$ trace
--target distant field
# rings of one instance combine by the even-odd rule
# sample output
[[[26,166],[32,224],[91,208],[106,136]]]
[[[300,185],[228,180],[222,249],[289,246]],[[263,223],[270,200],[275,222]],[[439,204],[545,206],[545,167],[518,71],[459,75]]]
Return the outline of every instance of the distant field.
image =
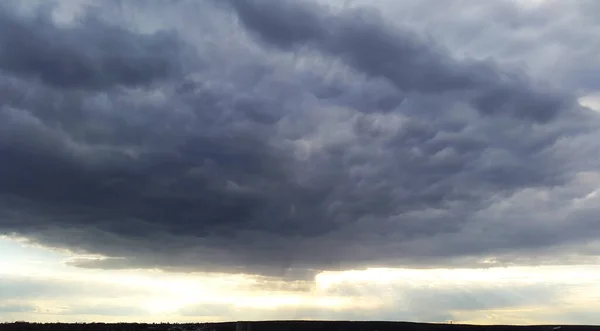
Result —
[[[542,331],[551,331],[600,330],[600,326],[587,326],[571,325],[561,326],[558,330],[556,325],[532,326],[486,326],[451,324],[434,324],[399,322],[361,322],[339,321],[265,321],[245,323],[244,331],[376,331],[408,330],[421,331],[434,330],[438,331],[447,330],[488,330],[501,331],[505,330]],[[136,331],[141,330],[168,331],[235,331],[237,322],[196,324],[139,324],[131,323],[109,324],[100,323],[78,324],[48,323],[50,324],[26,323],[19,322],[0,324],[0,330],[13,331],[62,331],[89,330]]]

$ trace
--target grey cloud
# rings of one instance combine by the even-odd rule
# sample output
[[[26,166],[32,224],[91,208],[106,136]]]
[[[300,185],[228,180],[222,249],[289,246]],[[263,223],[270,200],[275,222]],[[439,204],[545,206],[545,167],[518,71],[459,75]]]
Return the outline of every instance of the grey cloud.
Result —
[[[292,274],[287,273],[288,279],[283,278],[283,280],[264,277],[260,278],[252,285],[248,287],[252,290],[265,291],[292,292],[303,292],[307,293],[315,289],[315,285],[314,280],[315,274],[310,274],[310,278],[305,275],[298,277],[299,275],[291,273]],[[299,279],[306,279],[304,280],[297,280]]]
[[[554,312],[552,314],[539,312],[532,314],[532,318],[542,321],[547,321],[550,323],[562,324],[581,325],[588,325],[592,327],[598,324],[598,316],[593,308],[584,308],[582,309],[571,309]]]
[[[413,35],[404,31],[394,31],[381,23],[381,19],[377,13],[361,10],[346,12],[341,15],[328,15],[326,8],[319,7],[311,3],[286,1],[280,2],[252,1],[230,1],[242,23],[259,34],[266,41],[285,48],[296,48],[307,43],[321,50],[344,57],[349,62],[361,70],[373,75],[387,77],[402,89],[434,92],[466,89],[476,84],[483,84],[486,80],[479,80],[466,74],[461,74],[462,69],[458,63],[442,63],[448,59],[438,54],[433,47],[424,45]]]
[[[480,312],[505,310],[512,311],[524,307],[551,305],[555,307],[560,306],[565,297],[565,292],[569,287],[562,285],[528,284],[470,284],[466,286],[457,283],[453,284],[451,280],[442,286],[432,285],[414,285],[401,280],[378,284],[362,282],[337,283],[325,290],[326,295],[331,295],[356,298],[356,300],[378,300],[381,305],[376,310],[368,313],[370,319],[393,320],[403,319],[414,321],[445,322],[449,320],[460,320],[460,316],[474,316]]]
[[[0,7],[0,69],[8,73],[32,77],[57,88],[78,89],[102,89],[114,86],[130,86],[147,85],[170,76],[179,74],[184,46],[172,33],[166,32],[144,35],[136,33],[114,26],[108,25],[90,11],[73,26],[60,26],[52,20],[51,13],[46,5],[33,15],[20,14],[5,4]]]
[[[66,280],[44,279],[29,277],[16,277],[2,276],[0,279],[0,301],[18,300],[70,298],[81,296],[91,296],[105,298],[120,296],[126,294],[130,296],[141,295],[146,295],[150,293],[151,289],[135,289],[127,286],[113,285],[115,284],[106,285],[81,281]]]
[[[559,94],[547,94],[542,90],[535,89],[524,76],[503,72],[490,63],[479,61],[456,61],[435,44],[426,44],[414,33],[398,29],[384,22],[379,13],[365,10],[348,10],[335,16],[327,13],[327,8],[301,2],[284,1],[276,2],[261,0],[231,1],[242,24],[260,35],[264,40],[281,47],[290,48],[308,44],[334,56],[338,56],[357,69],[373,76],[387,78],[403,91],[417,91],[427,93],[450,93],[454,91],[473,91],[471,102],[477,110],[486,115],[505,114],[543,122],[551,120],[573,100]]]
[[[518,67],[526,71],[538,81],[577,90],[583,93],[598,91],[597,71],[600,64],[595,55],[600,48],[600,42],[594,32],[598,28],[597,5],[594,1],[578,0],[568,3],[557,1],[524,2],[500,0],[488,1],[484,3],[472,0],[466,1],[446,1],[441,5],[435,1],[384,1],[378,3],[382,9],[384,16],[398,24],[416,29],[420,34],[433,37],[440,42],[450,51],[459,57],[470,56],[482,59],[491,58],[505,66]],[[353,1],[357,4],[369,3],[365,1]],[[438,11],[431,11],[432,6],[437,6]],[[475,11],[478,15],[471,15]]]
[[[151,4],[141,12],[164,16],[158,27],[177,25],[181,42],[198,51],[194,60],[180,61],[177,51],[158,54],[161,62],[177,64],[185,75],[157,75],[155,83],[138,88],[114,89],[125,82],[83,75],[81,86],[31,80],[30,73],[12,65],[0,74],[0,159],[5,160],[0,168],[0,232],[27,236],[44,244],[106,255],[108,259],[71,261],[73,265],[89,268],[158,268],[170,270],[242,272],[302,279],[310,277],[290,269],[329,269],[375,265],[472,264],[480,255],[574,243],[599,233],[586,213],[576,215],[571,223],[541,223],[532,209],[518,215],[532,218],[530,223],[517,224],[511,210],[492,213],[493,209],[523,190],[547,190],[568,187],[577,192],[552,198],[557,208],[590,188],[570,185],[579,172],[598,168],[596,134],[600,120],[597,114],[573,104],[573,95],[536,86],[523,74],[511,74],[489,61],[454,60],[441,47],[431,46],[415,34],[383,24],[377,15],[356,9],[334,13],[305,1],[294,4],[287,2],[241,1],[233,3],[243,24],[238,26],[231,20],[185,21],[188,32],[202,25],[202,39],[181,31],[180,23],[167,20],[199,8],[183,1],[169,8]],[[57,39],[83,43],[83,49],[97,49],[99,39],[78,40],[76,35],[114,29],[107,22],[85,21],[78,28],[46,27]],[[538,225],[557,234],[569,228],[569,235],[554,241],[530,239]],[[201,15],[224,15],[231,7],[203,2]],[[148,37],[125,31],[124,35],[143,49]],[[114,13],[113,20],[127,24],[107,2],[95,10]],[[35,35],[42,26],[19,20]],[[129,48],[115,50],[121,59],[129,59]],[[255,33],[278,48],[255,40]],[[129,3],[131,12],[140,4]],[[502,225],[511,231],[496,231]],[[37,52],[44,60],[50,55]]]
[[[22,304],[0,304],[0,312],[5,313],[24,313],[35,312],[36,308],[36,307],[32,305]]]
[[[471,284],[467,287],[457,284],[440,287],[434,285],[417,286],[398,283],[393,283],[385,286],[369,284],[343,283],[328,289],[327,293],[335,295],[365,297],[375,295],[385,288],[386,292],[393,293],[393,302],[387,304],[398,309],[402,308],[411,311],[424,313],[429,311],[438,312],[446,312],[450,314],[454,311],[472,311],[505,309],[533,305],[541,305],[558,302],[561,298],[561,292],[565,292],[566,286],[536,284],[526,285],[483,285]]]

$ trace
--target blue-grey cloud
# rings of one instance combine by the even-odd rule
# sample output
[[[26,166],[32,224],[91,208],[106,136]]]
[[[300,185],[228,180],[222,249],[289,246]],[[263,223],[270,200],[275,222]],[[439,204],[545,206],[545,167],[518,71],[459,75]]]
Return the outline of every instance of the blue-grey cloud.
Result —
[[[339,57],[358,70],[373,76],[387,78],[403,92],[442,93],[451,93],[455,91],[472,94],[470,102],[480,113],[489,115],[501,113],[538,121],[549,121],[560,110],[567,111],[569,106],[568,95],[539,92],[524,76],[503,72],[490,63],[482,61],[456,61],[435,44],[425,44],[416,34],[398,29],[383,22],[381,15],[363,9],[351,10],[335,15],[328,13],[326,8],[301,2],[286,1],[278,2],[259,0],[231,1],[241,22],[269,43],[285,48],[297,48],[309,45],[329,54]]]
[[[141,35],[119,27],[106,24],[89,9],[74,27],[60,26],[54,23],[46,5],[32,15],[19,14],[4,4],[0,9],[0,69],[5,72],[39,80],[47,84],[58,88],[77,89],[103,89],[119,86],[131,86],[148,85],[157,80],[165,79],[179,73],[183,52],[182,44],[174,35],[166,31],[147,35]]]
[[[598,10],[596,1],[578,0],[569,3],[558,1],[516,1],[494,0],[483,3],[475,0],[459,1],[450,0],[441,4],[433,0],[417,1],[412,0],[400,2],[385,0],[377,3],[385,17],[403,26],[407,26],[426,36],[431,37],[442,43],[447,50],[460,57],[470,56],[482,59],[491,58],[505,66],[518,67],[528,72],[535,80],[559,86],[564,86],[584,93],[598,91],[597,71],[600,65],[595,55],[600,48],[600,43],[594,33],[600,23],[596,14]],[[365,1],[352,1],[357,5],[369,3]],[[436,6],[440,10],[432,11],[432,6]]]
[[[0,24],[10,25],[33,35],[34,52],[16,56],[31,48],[7,48],[15,39],[7,35],[0,42],[0,54],[9,54],[0,64],[0,232],[27,236],[45,244],[106,255],[109,259],[72,261],[76,266],[104,268],[158,268],[290,275],[289,267],[318,270],[370,265],[413,265],[474,264],[480,255],[528,256],[529,252],[595,238],[600,232],[592,220],[593,210],[551,214],[552,222],[535,207],[547,202],[557,209],[591,189],[577,180],[583,171],[594,171],[598,166],[596,135],[600,122],[598,114],[578,105],[573,91],[539,85],[525,74],[507,69],[493,60],[456,59],[450,52],[415,33],[395,26],[369,9],[336,10],[310,2],[248,0],[231,2],[178,2],[169,8],[157,3],[122,3],[124,8],[145,14],[153,32],[135,32],[109,1],[69,27],[58,26],[47,12],[31,18],[3,8]],[[525,190],[549,190],[549,199],[528,207],[513,199]],[[73,58],[66,63],[83,63],[75,74],[67,76],[67,66],[52,74],[66,59],[62,52]],[[186,15],[193,11],[207,20],[193,20]],[[103,11],[111,12],[111,21],[103,18]],[[185,17],[185,24],[168,17]],[[48,40],[59,41],[47,47]]]

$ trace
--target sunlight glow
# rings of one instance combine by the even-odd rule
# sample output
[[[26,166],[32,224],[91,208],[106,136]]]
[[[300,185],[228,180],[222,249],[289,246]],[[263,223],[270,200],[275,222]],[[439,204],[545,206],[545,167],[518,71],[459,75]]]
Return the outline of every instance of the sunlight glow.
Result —
[[[9,253],[11,258],[0,260],[0,285],[13,279],[23,279],[51,287],[61,283],[68,287],[70,292],[44,297],[44,293],[3,300],[7,303],[24,304],[34,307],[32,313],[14,313],[9,316],[27,316],[28,321],[42,319],[79,321],[98,320],[99,316],[87,316],[84,312],[73,315],[72,311],[81,307],[108,307],[118,312],[124,306],[138,309],[149,314],[136,313],[136,317],[124,311],[117,320],[153,321],[176,320],[225,320],[233,318],[228,315],[193,316],[181,315],[183,310],[198,306],[230,307],[240,318],[255,316],[262,311],[277,314],[304,309],[316,309],[320,311],[375,311],[389,309],[408,309],[413,305],[410,290],[443,291],[457,291],[463,295],[479,290],[495,290],[503,296],[518,295],[518,289],[533,286],[561,287],[564,295],[559,301],[568,307],[596,307],[600,299],[600,280],[600,269],[594,265],[484,268],[476,269],[406,269],[372,268],[363,270],[327,271],[319,273],[315,278],[315,287],[293,292],[280,288],[280,281],[273,280],[273,290],[268,290],[270,280],[246,275],[222,275],[195,273],[171,273],[154,270],[100,270],[80,269],[63,263],[78,256],[72,253],[45,249],[23,241],[5,237],[0,239],[0,248]],[[533,311],[549,314],[556,302],[546,304],[534,300],[522,306],[469,311],[459,309],[453,313],[456,321],[460,320],[488,324],[516,321],[522,321],[518,312]],[[474,295],[470,300],[481,303],[489,299]],[[114,321],[115,316],[101,316],[106,321]],[[262,288],[252,287],[259,284]]]
[[[579,98],[579,102],[582,106],[587,107],[595,111],[600,112],[600,95],[596,94],[591,94],[593,95],[589,95]]]

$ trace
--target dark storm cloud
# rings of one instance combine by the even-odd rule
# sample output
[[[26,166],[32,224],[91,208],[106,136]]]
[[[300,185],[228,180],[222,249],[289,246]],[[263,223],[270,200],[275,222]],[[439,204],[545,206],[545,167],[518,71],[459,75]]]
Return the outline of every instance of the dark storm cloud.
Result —
[[[182,46],[177,38],[170,33],[164,32],[147,35],[142,35],[114,26],[108,25],[97,17],[90,11],[73,26],[61,26],[54,22],[47,7],[31,15],[19,14],[4,3],[0,8],[0,65],[0,69],[11,74],[28,76],[40,80],[44,83],[60,88],[77,88],[101,89],[120,85],[127,86],[146,85],[177,73],[180,69],[178,59],[181,54]]]
[[[55,27],[48,15],[30,20],[5,11],[1,24],[12,24],[32,35],[39,50],[21,58],[34,64],[26,67],[13,56],[0,62],[5,68],[0,74],[0,231],[26,236],[45,244],[106,255],[108,260],[72,260],[73,265],[91,268],[146,268],[257,273],[306,279],[294,269],[332,269],[370,265],[413,265],[454,263],[446,260],[472,261],[473,256],[571,243],[598,234],[587,213],[570,213],[569,222],[540,222],[534,208],[513,210],[502,204],[524,190],[552,190],[554,207],[582,194],[586,185],[570,187],[578,172],[597,168],[595,133],[599,123],[598,115],[576,105],[571,95],[535,85],[522,74],[513,74],[490,62],[458,60],[410,32],[394,28],[369,11],[356,9],[338,12],[306,2],[237,1],[228,6],[179,2],[171,8],[151,3],[143,11],[158,30],[172,27],[177,33],[138,34],[85,14],[77,27]],[[81,54],[103,50],[75,76],[53,75],[38,63],[58,63],[57,49],[77,59],[89,59]],[[95,71],[107,59],[118,59],[120,65]],[[181,23],[168,17],[184,17],[194,9],[199,16]],[[121,65],[143,74],[125,77]],[[515,214],[531,220],[516,224]],[[243,24],[236,26],[233,16],[239,17]],[[542,231],[550,239],[536,238]],[[179,59],[185,49],[186,61]],[[186,56],[197,53],[195,61]]]

